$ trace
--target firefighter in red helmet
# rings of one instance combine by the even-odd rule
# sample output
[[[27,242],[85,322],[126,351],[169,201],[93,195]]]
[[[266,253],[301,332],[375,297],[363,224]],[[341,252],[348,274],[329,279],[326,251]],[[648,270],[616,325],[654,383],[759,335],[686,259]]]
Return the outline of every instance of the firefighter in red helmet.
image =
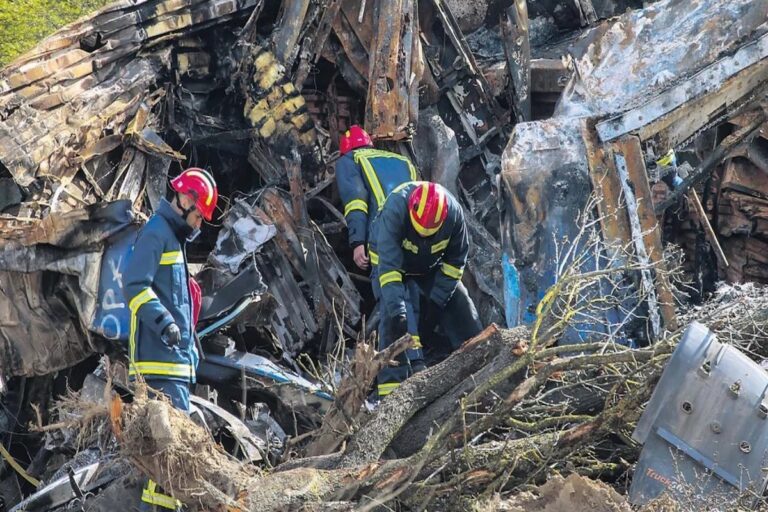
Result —
[[[461,281],[469,249],[469,240],[462,209],[455,198],[440,184],[418,181],[406,183],[396,188],[388,197],[374,225],[374,234],[370,249],[370,256],[377,261],[372,274],[373,287],[381,298],[380,351],[409,331],[408,326],[411,322],[408,302],[412,299],[408,289],[415,286],[420,296],[434,304],[438,312],[438,320],[453,349],[482,330],[477,309]],[[378,376],[377,388],[379,397],[389,395],[408,375],[407,370],[401,366],[384,369]]]
[[[336,165],[336,177],[347,223],[349,243],[353,251],[354,262],[361,270],[367,270],[378,262],[368,253],[368,246],[374,220],[384,204],[386,197],[399,185],[417,179],[416,169],[407,157],[394,153],[375,149],[371,138],[365,130],[358,125],[354,125],[341,136],[340,149],[341,156]],[[418,334],[418,292],[414,287],[408,291],[412,296],[408,303],[410,323],[407,330],[414,337],[414,347],[406,352],[404,365],[409,367],[411,371],[419,371],[425,368],[424,357]]]
[[[186,256],[186,243],[195,238],[204,219],[210,221],[216,208],[218,193],[215,181],[206,170],[190,167],[170,182],[174,193],[171,201],[163,199],[157,210],[139,232],[123,274],[123,291],[130,311],[129,354],[129,375],[132,380],[141,375],[150,388],[168,396],[173,406],[185,412],[189,412],[189,389],[194,380],[199,357],[194,339],[194,319],[199,302],[199,289],[189,278]],[[169,509],[174,510],[180,507],[179,501],[163,493],[150,479],[142,492],[141,510]]]

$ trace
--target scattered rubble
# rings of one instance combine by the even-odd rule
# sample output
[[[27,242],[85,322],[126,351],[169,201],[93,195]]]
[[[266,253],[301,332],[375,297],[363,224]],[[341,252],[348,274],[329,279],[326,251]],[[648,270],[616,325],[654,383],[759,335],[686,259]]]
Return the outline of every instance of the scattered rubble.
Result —
[[[56,32],[0,72],[0,447],[0,495],[7,510],[115,510],[139,496],[141,474],[147,474],[192,510],[371,510],[384,505],[406,510],[627,510],[646,501],[630,491],[635,467],[651,467],[635,432],[656,388],[695,321],[760,364],[766,359],[768,209],[765,100],[768,3],[762,0],[557,1],[371,0],[118,0]],[[429,353],[430,365],[375,406],[366,400],[376,373],[411,342],[407,336],[381,354],[373,351],[378,314],[367,277],[353,267],[334,176],[339,134],[355,123],[363,124],[379,146],[411,157],[423,178],[442,183],[461,200],[473,243],[464,280],[488,329],[446,358]],[[129,386],[125,368],[129,317],[122,293],[122,271],[137,230],[164,196],[168,177],[190,164],[213,170],[225,204],[188,253],[204,296],[197,330],[203,349],[190,418],[142,385]],[[698,458],[697,463],[723,480],[726,494],[760,501],[767,482],[753,478],[730,480]],[[444,337],[426,310],[422,341],[428,349]]]

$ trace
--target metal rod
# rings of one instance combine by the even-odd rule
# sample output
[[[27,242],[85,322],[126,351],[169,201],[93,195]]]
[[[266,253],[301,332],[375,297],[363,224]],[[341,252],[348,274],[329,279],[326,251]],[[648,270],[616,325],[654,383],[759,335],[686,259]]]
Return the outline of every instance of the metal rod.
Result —
[[[695,189],[691,189],[687,195],[688,199],[696,211],[706,236],[710,243],[720,264],[725,268],[729,268],[729,263],[710,223],[705,210]]]

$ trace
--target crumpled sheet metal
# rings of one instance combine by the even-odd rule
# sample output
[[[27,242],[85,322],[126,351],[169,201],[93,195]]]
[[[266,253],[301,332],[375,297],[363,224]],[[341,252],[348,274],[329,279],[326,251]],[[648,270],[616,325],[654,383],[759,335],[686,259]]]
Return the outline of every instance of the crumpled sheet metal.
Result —
[[[576,70],[556,109],[555,116],[586,117],[621,112],[640,105],[683,78],[688,77],[740,46],[744,40],[754,39],[768,29],[764,22],[768,16],[768,2],[760,0],[660,0],[643,9],[632,11],[596,27],[585,36],[592,41],[585,54],[574,62]]]
[[[103,245],[109,237],[131,223],[130,202],[121,201],[105,205],[95,205],[79,211],[48,215],[46,219],[30,228],[21,241],[9,241],[4,244],[0,253],[0,371],[6,376],[30,376],[47,374],[76,364],[98,350],[85,327],[91,325],[97,312]]]
[[[214,0],[203,2],[188,0],[138,0],[117,2],[59,31],[0,72],[0,160],[11,172],[18,183],[27,186],[37,178],[49,175],[62,179],[71,179],[80,166],[79,154],[109,134],[122,133],[141,102],[147,99],[163,73],[170,69],[170,52],[162,46],[198,30],[225,23],[238,16],[245,16],[256,0]],[[137,51],[150,50],[138,58]]]
[[[581,134],[579,121],[574,119],[553,119],[542,121],[517,124],[502,159],[501,187],[504,205],[502,220],[502,268],[504,276],[504,295],[507,325],[510,327],[533,321],[536,305],[546,291],[555,281],[555,265],[558,243],[564,238],[573,240],[578,230],[576,220],[584,207],[590,192],[590,186],[585,146]]]

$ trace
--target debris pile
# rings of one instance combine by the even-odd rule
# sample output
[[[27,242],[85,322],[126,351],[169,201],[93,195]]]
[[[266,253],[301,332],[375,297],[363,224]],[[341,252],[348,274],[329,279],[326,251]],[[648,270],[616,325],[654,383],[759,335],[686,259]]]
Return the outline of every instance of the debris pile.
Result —
[[[695,321],[760,363],[768,356],[765,346],[768,300],[764,245],[768,244],[764,190],[768,2],[747,0],[479,1],[449,0],[118,0],[52,35],[0,72],[0,369],[2,452],[0,494],[9,510],[109,510],[140,499],[145,475],[192,510],[349,510],[393,506],[408,510],[630,510],[626,498],[641,448],[632,434],[669,361]],[[355,124],[364,125],[377,146],[412,159],[421,179],[440,183],[461,201],[471,244],[463,280],[487,329],[448,355],[437,350],[448,336],[436,324],[436,307],[425,304],[419,331],[430,364],[377,404],[368,399],[377,374],[414,342],[408,334],[382,353],[375,350],[380,313],[367,276],[354,266],[334,170],[341,134]],[[160,206],[170,178],[190,165],[211,171],[219,185],[221,208],[186,253],[203,295],[197,331],[202,350],[189,417],[142,383],[130,384],[127,371],[130,313],[122,292],[126,260],[142,224]],[[739,492],[760,499],[766,482],[722,475],[724,470],[664,438]]]

